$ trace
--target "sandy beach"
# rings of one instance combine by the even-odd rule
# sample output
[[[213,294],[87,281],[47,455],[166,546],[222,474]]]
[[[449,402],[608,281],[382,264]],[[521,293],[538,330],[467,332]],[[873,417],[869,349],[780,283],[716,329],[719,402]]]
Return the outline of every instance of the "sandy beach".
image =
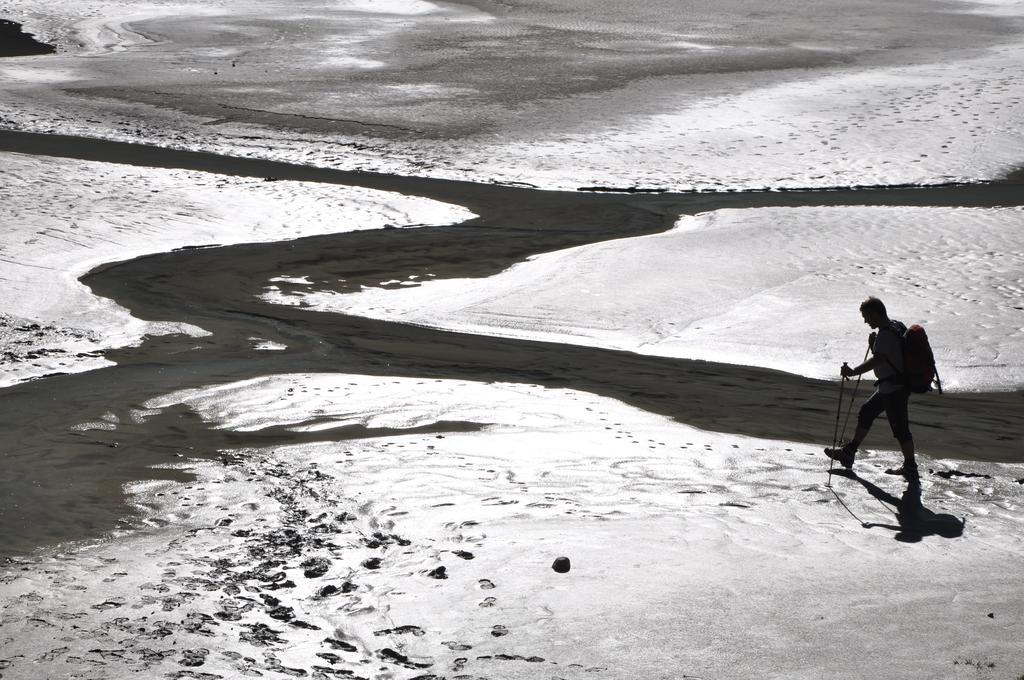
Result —
[[[0,63],[1,342],[0,678],[336,678],[1019,678],[1021,663],[1024,465],[1020,412],[1024,383],[1024,268],[1022,16],[1020,3],[826,4],[809,13],[739,1],[716,8],[571,3],[303,2],[252,7],[230,0],[116,6],[103,0],[74,0],[61,9],[23,0],[8,15],[36,40]],[[928,327],[947,389],[911,400],[921,480],[886,475],[900,455],[881,420],[848,470],[828,465],[840,394],[860,402],[872,385],[836,380],[838,363],[861,361],[867,332],[856,307],[868,293],[884,296],[896,317]]]

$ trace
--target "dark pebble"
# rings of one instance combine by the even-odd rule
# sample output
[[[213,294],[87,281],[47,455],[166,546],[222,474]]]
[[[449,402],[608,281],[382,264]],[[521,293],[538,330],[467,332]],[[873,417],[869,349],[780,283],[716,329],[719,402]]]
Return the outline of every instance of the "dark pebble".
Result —
[[[565,573],[569,572],[571,567],[569,558],[565,557],[559,557],[555,559],[552,565],[553,570],[558,573]]]
[[[355,646],[347,642],[332,638],[326,638],[324,642],[334,649],[349,652],[357,652],[358,650]]]
[[[283,606],[276,606],[267,610],[267,614],[272,618],[283,621],[288,621],[294,618],[294,611],[292,608]]]
[[[307,578],[317,578],[324,575],[330,569],[330,561],[324,558],[319,557],[308,559],[301,563],[304,570],[304,576]]]

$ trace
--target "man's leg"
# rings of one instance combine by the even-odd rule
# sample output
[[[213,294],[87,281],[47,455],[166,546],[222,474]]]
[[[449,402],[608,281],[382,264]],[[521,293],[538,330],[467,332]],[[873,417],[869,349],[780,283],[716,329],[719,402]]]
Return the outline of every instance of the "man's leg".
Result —
[[[836,449],[826,448],[825,452],[827,456],[837,461],[847,469],[852,467],[857,449],[867,434],[874,420],[885,408],[885,401],[882,395],[877,390],[865,402],[861,407],[858,416],[858,421],[853,439]]]
[[[908,389],[886,395],[886,414],[894,436],[900,444],[901,451],[904,459],[903,466],[897,469],[886,471],[894,474],[901,474],[905,476],[916,476],[917,470],[914,441],[909,426],[909,420],[908,405],[910,393]]]
[[[869,432],[874,421],[886,407],[886,397],[876,390],[864,403],[859,411],[857,425],[853,438],[847,445],[851,450],[855,452]]]

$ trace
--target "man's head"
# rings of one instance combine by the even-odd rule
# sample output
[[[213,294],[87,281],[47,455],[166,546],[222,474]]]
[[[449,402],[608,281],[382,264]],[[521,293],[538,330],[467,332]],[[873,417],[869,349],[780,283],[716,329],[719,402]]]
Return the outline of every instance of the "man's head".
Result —
[[[860,306],[860,310],[865,323],[874,329],[879,328],[884,322],[888,320],[887,312],[884,303],[879,299],[872,296],[863,301]]]

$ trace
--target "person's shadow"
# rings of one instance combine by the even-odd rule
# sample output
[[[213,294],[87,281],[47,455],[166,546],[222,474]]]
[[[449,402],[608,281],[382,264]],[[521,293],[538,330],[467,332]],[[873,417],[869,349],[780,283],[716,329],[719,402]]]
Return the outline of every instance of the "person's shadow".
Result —
[[[858,482],[877,500],[894,508],[896,524],[862,522],[863,528],[886,528],[896,532],[895,539],[902,542],[912,543],[921,541],[926,536],[938,535],[944,538],[954,538],[962,536],[966,521],[949,514],[938,514],[924,507],[921,498],[921,487],[920,480],[915,478],[908,481],[907,488],[900,499],[859,476],[851,470],[833,471],[834,475],[843,476]]]

